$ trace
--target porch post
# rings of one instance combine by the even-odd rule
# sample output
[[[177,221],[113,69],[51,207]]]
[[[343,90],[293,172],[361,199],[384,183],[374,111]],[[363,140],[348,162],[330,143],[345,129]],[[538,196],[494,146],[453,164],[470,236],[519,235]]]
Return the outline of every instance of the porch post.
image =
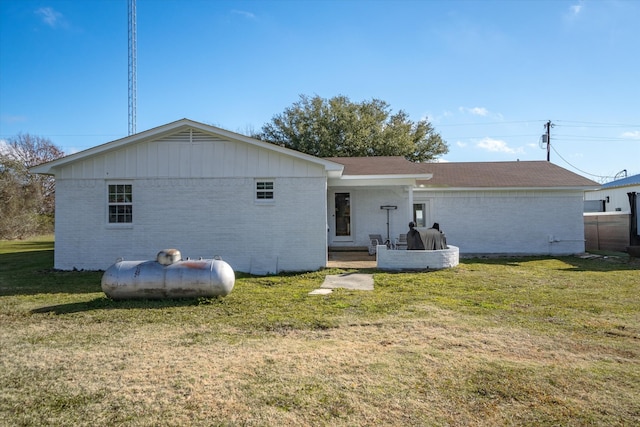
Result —
[[[413,203],[414,205],[413,198],[413,190],[414,186],[410,184],[409,189],[409,209],[408,211],[410,215],[410,221],[413,221]]]

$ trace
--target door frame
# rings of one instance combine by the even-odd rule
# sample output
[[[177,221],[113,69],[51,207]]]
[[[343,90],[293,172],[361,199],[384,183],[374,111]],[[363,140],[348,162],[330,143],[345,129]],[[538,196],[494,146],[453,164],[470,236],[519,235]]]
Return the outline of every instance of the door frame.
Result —
[[[331,190],[329,193],[329,199],[328,224],[329,238],[330,242],[354,242],[354,235],[353,197],[354,195],[353,191],[345,190]],[[349,225],[350,235],[346,236],[336,236],[336,194],[344,194],[344,193],[348,194],[350,210],[349,221]]]

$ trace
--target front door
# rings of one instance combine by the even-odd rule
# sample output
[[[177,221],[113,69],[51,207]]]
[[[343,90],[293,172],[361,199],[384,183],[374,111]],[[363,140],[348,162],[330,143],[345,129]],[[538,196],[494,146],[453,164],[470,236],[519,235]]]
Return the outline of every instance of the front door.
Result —
[[[352,233],[351,212],[351,194],[348,192],[337,192],[334,194],[333,219],[334,241],[352,241],[353,239]]]

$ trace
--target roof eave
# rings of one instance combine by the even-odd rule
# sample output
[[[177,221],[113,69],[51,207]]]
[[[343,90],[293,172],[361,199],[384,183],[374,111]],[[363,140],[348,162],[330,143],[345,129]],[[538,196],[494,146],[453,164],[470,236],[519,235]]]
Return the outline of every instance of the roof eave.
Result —
[[[415,186],[417,190],[432,191],[547,191],[551,190],[556,191],[586,191],[594,189],[599,187],[587,186],[532,186],[520,187],[516,186],[494,187],[490,186],[482,187],[474,186],[476,187],[452,186],[433,186],[419,185]]]
[[[381,174],[359,175],[347,175],[343,174],[340,179],[347,180],[367,180],[394,179],[406,179],[425,180],[429,180],[433,178],[433,174]]]

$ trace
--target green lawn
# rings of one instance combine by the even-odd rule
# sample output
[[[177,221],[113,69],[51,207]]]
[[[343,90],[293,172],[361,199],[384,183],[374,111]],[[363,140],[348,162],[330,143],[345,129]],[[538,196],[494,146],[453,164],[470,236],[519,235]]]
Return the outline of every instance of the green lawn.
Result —
[[[374,271],[375,291],[336,290],[327,296],[308,295],[327,275],[345,271],[337,269],[269,277],[238,276],[232,293],[224,298],[151,301],[111,301],[100,291],[101,272],[54,272],[52,236],[24,241],[0,243],[0,426],[156,426],[160,425],[203,426],[409,426],[584,425],[621,426],[640,425],[640,262],[619,255],[584,260],[578,257],[464,259],[457,268],[427,273],[386,273]]]

